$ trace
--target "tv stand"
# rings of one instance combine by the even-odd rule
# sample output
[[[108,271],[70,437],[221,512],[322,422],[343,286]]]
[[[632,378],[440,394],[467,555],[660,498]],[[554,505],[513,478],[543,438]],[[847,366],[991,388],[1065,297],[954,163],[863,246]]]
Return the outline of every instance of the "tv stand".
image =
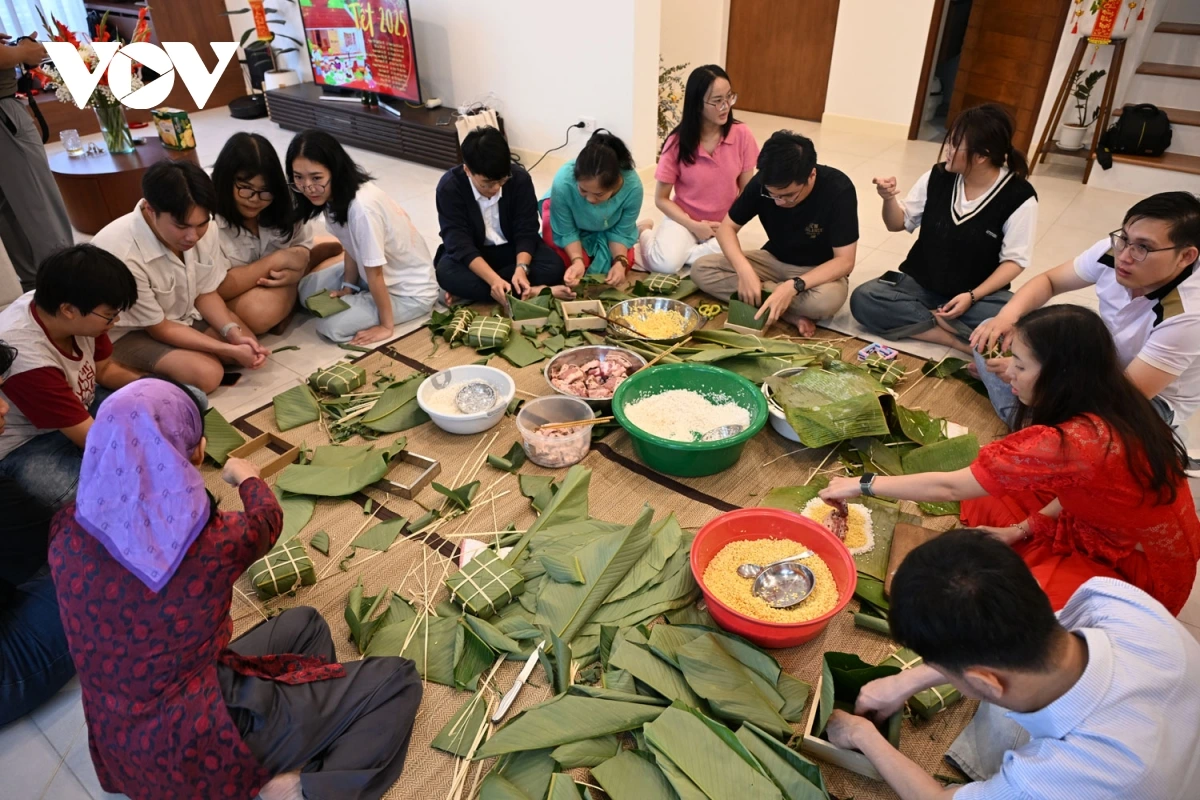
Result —
[[[451,110],[402,107],[386,110],[376,107],[363,107],[360,102],[322,102],[322,89],[314,84],[308,83],[265,92],[270,119],[285,129],[295,131],[316,128],[332,133],[344,144],[435,167],[447,169],[463,162],[457,132]]]

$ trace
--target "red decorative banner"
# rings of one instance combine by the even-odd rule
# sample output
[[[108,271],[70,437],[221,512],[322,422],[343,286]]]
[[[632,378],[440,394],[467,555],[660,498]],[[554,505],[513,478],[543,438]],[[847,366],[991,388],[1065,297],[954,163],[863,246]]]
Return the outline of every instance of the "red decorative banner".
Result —
[[[248,0],[251,10],[256,34],[259,41],[268,41],[273,40],[274,36],[268,26],[266,11],[264,5],[264,0]]]
[[[1106,45],[1111,43],[1117,20],[1123,6],[1123,0],[1103,0],[1096,17],[1091,34],[1088,38],[1089,43],[1100,45]]]

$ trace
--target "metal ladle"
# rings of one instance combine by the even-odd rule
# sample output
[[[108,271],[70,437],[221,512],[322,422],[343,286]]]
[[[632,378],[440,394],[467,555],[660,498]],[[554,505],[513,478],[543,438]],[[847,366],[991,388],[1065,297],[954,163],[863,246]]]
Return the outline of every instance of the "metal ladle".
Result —
[[[455,396],[455,405],[462,414],[474,414],[489,410],[495,406],[497,396],[495,388],[489,383],[481,381],[476,381],[468,384],[460,388]]]
[[[774,608],[787,608],[799,604],[811,594],[815,586],[815,576],[807,565],[788,563],[768,565],[756,578],[752,587],[752,593]]]
[[[701,437],[701,441],[707,442],[716,441],[735,436],[745,430],[745,426],[738,424],[732,424],[730,425],[723,425],[708,431]]]
[[[776,565],[802,560],[813,556],[815,554],[809,549],[799,554],[788,557],[769,564],[765,567],[751,563],[745,563],[739,566],[736,571],[739,576],[746,579],[750,579],[755,578],[766,569]]]

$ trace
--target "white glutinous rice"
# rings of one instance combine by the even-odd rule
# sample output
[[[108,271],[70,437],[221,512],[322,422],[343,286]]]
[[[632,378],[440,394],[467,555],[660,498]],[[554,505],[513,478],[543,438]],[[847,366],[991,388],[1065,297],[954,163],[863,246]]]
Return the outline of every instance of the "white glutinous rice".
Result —
[[[463,416],[456,403],[456,396],[461,389],[469,385],[478,384],[486,384],[490,385],[487,381],[477,379],[466,381],[461,381],[431,392],[425,399],[426,403],[430,410],[440,414],[451,416]],[[500,403],[500,392],[496,391],[496,402]]]
[[[750,413],[726,396],[717,395],[714,402],[697,392],[678,389],[666,391],[625,406],[624,412],[630,422],[644,432],[667,439],[687,442],[698,441],[703,434],[715,428],[727,425],[741,425],[748,428],[750,421]]]
[[[846,539],[844,543],[852,555],[857,555],[870,552],[875,545],[871,512],[866,506],[856,503],[847,503],[848,514]],[[801,512],[802,516],[809,518],[828,528],[827,521],[835,509],[818,496],[808,502]]]

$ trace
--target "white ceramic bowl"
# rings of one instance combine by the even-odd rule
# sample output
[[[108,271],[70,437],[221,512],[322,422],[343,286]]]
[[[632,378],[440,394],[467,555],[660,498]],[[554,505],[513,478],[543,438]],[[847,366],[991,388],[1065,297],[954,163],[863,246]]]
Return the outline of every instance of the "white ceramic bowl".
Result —
[[[763,393],[767,400],[771,426],[778,434],[792,442],[800,443],[799,436],[787,421],[783,410],[774,400],[768,386],[765,381],[761,388]],[[793,367],[780,370],[772,376],[785,377],[803,371],[806,367]]]
[[[432,375],[421,384],[417,394],[418,405],[425,411],[439,428],[453,434],[474,434],[490,429],[503,419],[508,405],[516,395],[515,383],[508,374],[499,369],[481,365],[466,365],[448,368]],[[482,380],[492,384],[498,396],[497,404],[490,410],[469,415],[459,414],[448,415],[431,409],[426,402],[431,393],[454,384],[474,380]]]

